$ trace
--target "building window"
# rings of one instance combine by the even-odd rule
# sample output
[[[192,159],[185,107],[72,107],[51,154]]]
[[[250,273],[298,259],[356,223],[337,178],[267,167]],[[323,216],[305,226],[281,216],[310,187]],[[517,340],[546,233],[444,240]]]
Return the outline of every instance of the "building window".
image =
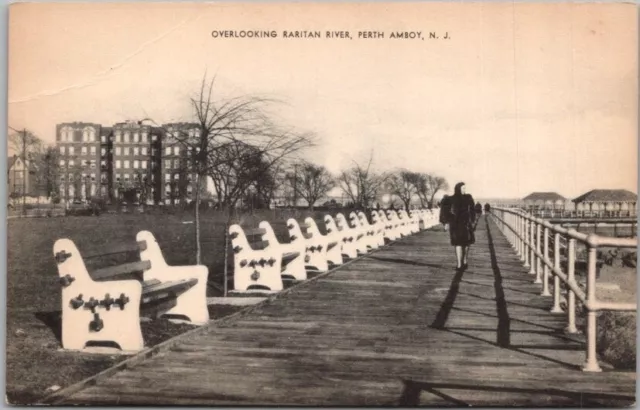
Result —
[[[171,155],[171,147],[166,147],[165,150],[165,155]]]
[[[123,142],[125,143],[129,143],[130,141],[130,133],[129,131],[125,131],[124,133],[124,137]]]
[[[139,134],[136,130],[136,132],[134,132],[133,137],[133,141],[134,143],[138,143],[139,141]]]
[[[133,167],[134,169],[138,169],[139,167],[139,162],[138,160],[134,160],[133,163]]]
[[[121,147],[116,147],[115,150],[115,154],[117,155],[121,155],[122,152]]]
[[[74,155],[75,148],[72,146],[70,146],[69,149],[69,155]]]
[[[121,167],[121,162],[120,160],[116,160],[115,165],[116,165],[116,169],[120,169]]]
[[[63,156],[66,152],[66,147],[64,146],[60,146],[60,152]]]
[[[129,147],[123,147],[123,155],[125,156],[129,156]]]
[[[96,162],[95,160],[91,160],[90,163],[90,167],[91,169],[95,169],[96,167]]]
[[[179,155],[179,152],[180,150],[178,146],[175,146],[174,149],[174,155],[177,155],[175,156]]]
[[[72,142],[73,140],[73,129],[69,127],[63,127],[61,131],[61,140],[64,141]]]
[[[121,174],[116,174],[116,181],[120,182],[121,180]]]
[[[75,164],[73,159],[69,160],[69,163],[68,163],[70,167],[73,167],[74,165]]]
[[[81,155],[86,155],[87,153],[87,148],[86,146],[82,146],[81,149]]]
[[[165,173],[165,182],[169,182],[171,179],[171,175],[167,173],[166,175]]]
[[[121,131],[117,130],[115,134],[116,142],[119,143],[121,142]]]
[[[62,168],[65,164],[65,161],[64,160],[60,160],[60,165]]]
[[[147,169],[147,162],[146,160],[142,160],[141,163],[141,168],[143,169]]]
[[[95,155],[96,153],[96,148],[95,146],[91,146],[90,149],[90,151],[91,155]]]
[[[157,135],[152,135],[152,141],[155,141],[153,142],[157,141]]]
[[[141,135],[141,142],[143,143],[147,143],[148,141],[148,135],[147,131],[143,131]]]
[[[174,162],[174,168],[177,169],[179,168],[179,159],[175,159]]]
[[[175,175],[174,173],[174,180],[178,180],[180,176],[177,172]]]
[[[94,129],[90,127],[87,127],[83,129],[83,133],[82,140],[84,142],[90,142],[94,141],[95,137],[95,131]]]
[[[101,168],[106,169],[106,162],[105,160],[101,160]]]
[[[106,148],[101,148],[101,156],[106,156],[107,150],[106,152]]]
[[[147,155],[147,147],[142,147],[141,150],[141,154],[143,155]]]
[[[136,156],[140,154],[140,150],[139,147],[133,147],[133,155]]]
[[[102,143],[106,143],[106,136],[104,135],[101,136],[101,141]]]
[[[91,176],[91,181],[94,182],[95,182],[95,173],[92,173]]]
[[[124,163],[124,168],[127,169],[130,167],[130,162],[129,160],[125,160]]]
[[[125,182],[129,182],[129,174],[124,174],[124,180]]]
[[[171,169],[171,160],[165,160],[165,168],[167,169]]]

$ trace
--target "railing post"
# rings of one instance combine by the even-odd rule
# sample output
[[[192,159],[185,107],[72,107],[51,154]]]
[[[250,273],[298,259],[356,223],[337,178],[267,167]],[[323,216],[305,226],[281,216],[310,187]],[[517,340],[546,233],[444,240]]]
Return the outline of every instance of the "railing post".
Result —
[[[554,234],[554,268],[560,268],[560,256],[559,252],[560,244],[559,242],[560,234],[556,232]],[[542,296],[551,296],[549,288],[549,281],[545,280],[543,284],[543,289]]]
[[[565,331],[568,333],[578,333],[575,322],[575,294],[571,288],[567,286],[567,307],[568,325]],[[568,268],[567,272],[568,278],[568,282],[575,284],[575,250],[576,240],[570,237],[568,244]]]
[[[549,280],[549,267],[545,262],[543,265],[543,289],[541,295],[544,296],[550,296],[548,284]],[[549,261],[549,228],[545,226],[544,231],[544,258]]]
[[[538,221],[536,224],[536,249],[538,253],[542,253],[541,244],[541,231],[542,225]],[[540,257],[536,255],[536,276],[535,283],[541,283],[542,261]]]
[[[553,296],[554,298],[553,305],[550,311],[552,313],[561,313],[563,312],[560,306],[560,278],[554,274],[554,291]],[[554,268],[560,269],[560,234],[556,233],[554,237]]]
[[[586,304],[588,312],[587,313],[587,343],[586,362],[582,370],[592,372],[600,372],[601,370],[597,360],[596,351],[596,337],[597,327],[596,316],[597,312],[593,308],[596,301],[596,247],[592,245],[591,241],[589,239],[588,250],[588,266],[587,289],[587,300]]]
[[[536,266],[537,260],[536,262],[535,247],[535,235],[536,227],[535,222],[531,220],[530,223],[529,249],[530,257],[530,269],[529,274],[536,274]]]
[[[519,223],[521,236],[520,240],[521,256],[521,260],[524,264],[525,267],[528,267],[526,247],[526,236],[527,232],[526,227],[526,222],[524,218],[520,213],[519,215]]]
[[[523,248],[524,262],[524,266],[525,268],[530,267],[529,258],[529,251],[527,245],[528,245],[529,237],[529,230],[528,232],[529,224],[525,217],[521,216],[522,221],[523,237]]]

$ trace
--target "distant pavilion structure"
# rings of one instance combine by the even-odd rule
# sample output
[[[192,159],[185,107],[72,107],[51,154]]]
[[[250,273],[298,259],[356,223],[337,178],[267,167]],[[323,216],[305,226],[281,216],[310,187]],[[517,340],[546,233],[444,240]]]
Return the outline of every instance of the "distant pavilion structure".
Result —
[[[534,211],[548,210],[553,211],[565,211],[566,198],[555,192],[534,192],[522,199],[527,210]]]
[[[627,190],[621,189],[594,189],[574,199],[575,209],[580,214],[585,214],[613,217],[635,217],[637,210],[637,194]]]

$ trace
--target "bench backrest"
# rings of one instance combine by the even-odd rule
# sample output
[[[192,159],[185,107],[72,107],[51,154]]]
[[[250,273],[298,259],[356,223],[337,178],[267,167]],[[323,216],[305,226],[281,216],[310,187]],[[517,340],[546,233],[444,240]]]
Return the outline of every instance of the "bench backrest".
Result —
[[[359,220],[361,225],[368,228],[371,228],[372,226],[369,222],[367,217],[365,213],[361,211],[360,210],[357,214],[357,216]]]
[[[341,231],[349,231],[350,227],[346,220],[345,216],[341,213],[338,213],[335,218],[336,225],[339,229]]]
[[[125,275],[130,276],[134,273],[148,271],[151,267],[151,260],[142,257],[140,261],[118,264],[93,270],[90,274],[86,267],[85,261],[91,259],[138,251],[142,249],[147,249],[148,244],[145,240],[140,240],[135,244],[115,244],[115,245],[95,247],[88,252],[88,256],[83,257],[75,244],[71,239],[65,238],[56,241],[54,245],[53,254],[58,267],[59,275],[62,277],[70,276],[72,281],[87,282],[112,279]]]
[[[262,228],[244,230],[239,224],[233,224],[229,226],[229,234],[233,252],[237,254],[242,251],[253,250],[262,250],[270,245],[270,241],[265,240],[266,230]]]
[[[308,224],[304,223],[300,225],[295,219],[291,218],[287,220],[287,226],[289,234],[290,240],[292,242],[296,242],[301,240],[303,241],[312,237],[313,236],[303,231],[303,228],[307,229]]]
[[[261,235],[262,243],[269,247],[281,245],[277,238],[273,229],[268,221],[261,221],[259,224],[260,232],[264,232]]]
[[[315,220],[311,217],[306,217],[304,221],[305,226],[307,227],[306,229],[309,236],[309,237],[313,237],[318,238],[322,236],[323,236],[320,232],[317,224]]]
[[[325,229],[328,235],[332,235],[339,234],[339,231],[337,227],[336,223],[334,219],[331,215],[325,215],[324,217]]]

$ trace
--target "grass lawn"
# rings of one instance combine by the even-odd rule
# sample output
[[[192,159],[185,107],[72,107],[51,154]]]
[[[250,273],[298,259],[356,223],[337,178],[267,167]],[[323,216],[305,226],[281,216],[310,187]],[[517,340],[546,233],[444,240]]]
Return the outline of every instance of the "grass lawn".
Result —
[[[54,385],[65,387],[97,373],[125,359],[123,355],[97,355],[60,351],[60,321],[61,293],[57,270],[53,257],[53,245],[57,239],[66,237],[72,239],[82,253],[121,241],[135,242],[135,236],[139,230],[149,230],[155,235],[169,265],[195,264],[195,223],[184,224],[183,221],[194,221],[191,213],[172,214],[106,214],[96,217],[33,218],[8,220],[7,335],[6,360],[6,389],[9,402],[13,404],[26,404],[33,403],[48,393],[47,388]],[[202,216],[202,261],[210,270],[208,296],[221,296],[224,266],[224,234],[227,216],[219,212],[204,212]],[[319,220],[327,212],[285,211],[278,210],[233,216],[232,222],[255,228],[262,219],[270,221],[280,241],[288,242],[285,220],[292,217],[299,221],[310,215]],[[179,325],[163,320],[141,323],[146,346],[152,346],[195,327],[187,324]],[[135,254],[107,258],[86,264],[89,270],[137,259]],[[244,307],[214,305],[209,307],[211,319],[221,318]],[[227,263],[232,264],[233,260],[231,252]],[[324,223],[319,226],[322,232]]]

